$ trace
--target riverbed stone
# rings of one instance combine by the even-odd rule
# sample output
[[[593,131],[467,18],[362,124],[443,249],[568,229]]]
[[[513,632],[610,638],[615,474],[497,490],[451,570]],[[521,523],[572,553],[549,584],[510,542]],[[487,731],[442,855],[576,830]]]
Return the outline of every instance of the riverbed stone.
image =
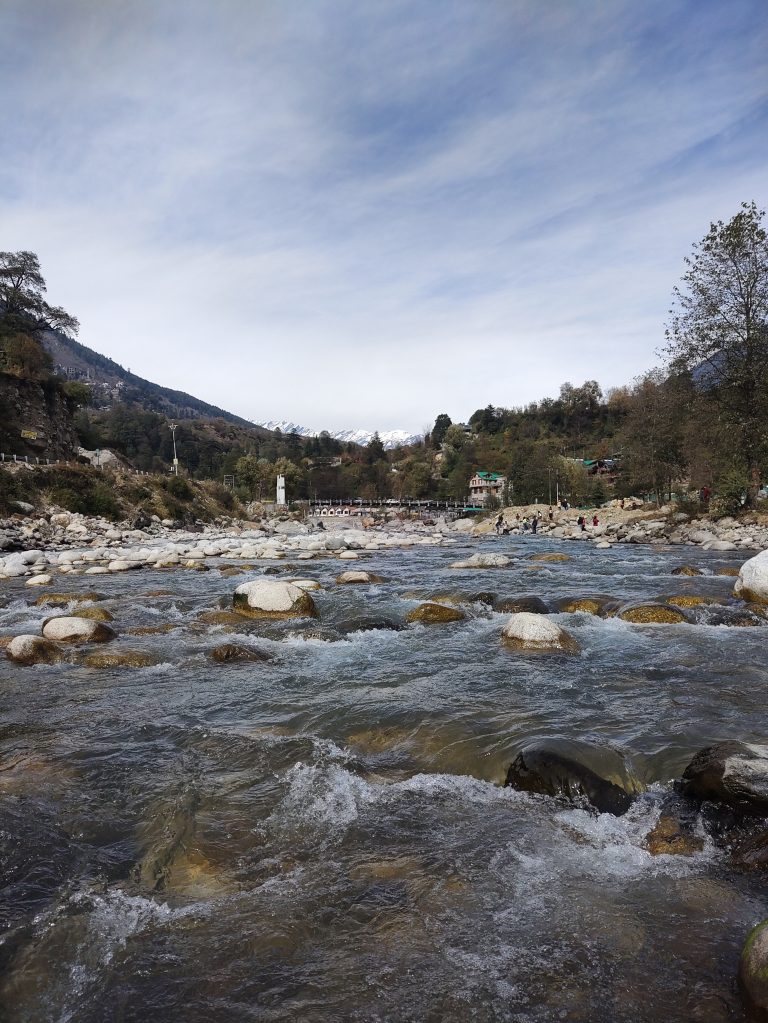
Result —
[[[510,563],[511,559],[505,555],[496,553],[477,553],[467,559],[451,563],[449,567],[456,569],[494,568],[507,567]]]
[[[406,621],[410,623],[419,622],[423,624],[436,624],[453,622],[465,620],[467,616],[464,612],[455,607],[450,607],[436,603],[426,602],[411,610],[406,616]]]
[[[746,562],[741,566],[737,580],[734,587],[734,596],[750,602],[768,604],[768,550],[764,550]]]
[[[236,589],[233,598],[233,608],[239,614],[255,618],[282,619],[297,617],[318,617],[316,606],[311,596],[303,589],[288,582],[261,579],[242,584]]]
[[[741,954],[739,970],[739,977],[752,1003],[761,1010],[768,1011],[768,919],[754,927],[747,937]]]
[[[740,815],[768,817],[768,745],[754,744],[728,741],[701,749],[686,768],[682,778],[682,787],[685,794],[698,800],[704,800],[727,806]]]
[[[571,556],[561,552],[543,552],[531,556],[530,560],[533,562],[556,563],[571,561]]]
[[[703,575],[702,570],[695,566],[684,564],[673,569],[671,574],[677,576],[686,576],[691,577]]]
[[[105,623],[74,616],[62,616],[48,619],[44,622],[42,631],[44,638],[60,642],[75,643],[107,642],[116,639],[116,634],[112,628]]]
[[[46,572],[31,576],[26,582],[25,586],[38,586],[49,585],[52,581],[52,576]]]
[[[505,786],[528,792],[564,798],[576,803],[587,803],[599,811],[619,816],[627,812],[633,801],[633,796],[625,787],[603,776],[583,761],[596,753],[583,744],[583,755],[579,755],[580,751],[565,744],[559,744],[557,740],[532,743],[520,751],[507,772]],[[617,771],[622,771],[621,765],[617,764]]]
[[[13,637],[6,648],[6,656],[16,664],[27,666],[38,664],[52,664],[57,663],[64,659],[65,655],[64,651],[53,642],[40,636],[26,634]]]
[[[502,630],[502,637],[505,644],[515,649],[533,651],[565,652],[571,654],[577,654],[581,649],[576,640],[556,623],[543,615],[529,612],[519,612],[511,616]]]
[[[382,577],[370,572],[359,570],[350,570],[342,573],[336,577],[336,583],[341,585],[348,584],[374,584],[383,582]]]
[[[587,613],[598,616],[603,612],[606,601],[591,597],[580,597],[576,598],[567,598],[557,603],[557,610],[564,613],[573,613],[580,612]]]
[[[84,618],[92,621],[107,622],[112,622],[115,616],[107,609],[97,606],[75,609],[71,616],[75,617]]]
[[[53,592],[40,595],[34,602],[34,606],[65,606],[70,603],[89,603],[103,600],[105,596],[96,592],[91,591],[82,593],[65,593]]]

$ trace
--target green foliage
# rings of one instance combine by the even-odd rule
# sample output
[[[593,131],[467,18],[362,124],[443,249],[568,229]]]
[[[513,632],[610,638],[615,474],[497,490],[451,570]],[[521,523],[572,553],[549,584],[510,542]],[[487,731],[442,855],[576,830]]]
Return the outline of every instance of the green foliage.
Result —
[[[437,416],[431,435],[431,441],[433,446],[438,450],[441,446],[448,428],[452,425],[452,421],[447,414],[442,413]]]
[[[169,478],[166,483],[166,488],[173,497],[180,501],[188,501],[192,499],[193,493],[188,482],[183,477],[174,475]]]

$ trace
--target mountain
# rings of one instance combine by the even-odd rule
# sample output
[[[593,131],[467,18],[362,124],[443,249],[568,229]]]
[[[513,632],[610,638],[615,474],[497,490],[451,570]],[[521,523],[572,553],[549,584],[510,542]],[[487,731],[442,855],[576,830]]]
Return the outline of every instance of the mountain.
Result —
[[[53,361],[55,371],[61,376],[88,384],[92,389],[94,407],[109,408],[117,402],[135,403],[147,410],[178,419],[222,419],[237,426],[248,428],[258,435],[264,435],[264,429],[247,420],[201,400],[187,393],[158,385],[132,373],[111,359],[58,332],[48,331],[42,336],[42,342]]]
[[[379,431],[379,436],[386,450],[415,443],[421,439],[421,435],[413,435],[404,430]],[[302,437],[311,437],[318,436],[322,431],[301,426],[288,421],[270,421],[257,424],[263,428],[272,431],[280,430],[284,434],[295,433]],[[331,437],[344,443],[353,443],[364,446],[370,443],[374,435],[374,431],[363,429],[352,429],[333,432],[327,431]]]

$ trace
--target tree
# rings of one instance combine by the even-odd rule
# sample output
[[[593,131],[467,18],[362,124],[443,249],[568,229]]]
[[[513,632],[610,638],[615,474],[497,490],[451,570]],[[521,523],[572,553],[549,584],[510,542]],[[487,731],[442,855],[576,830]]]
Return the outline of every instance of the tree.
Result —
[[[367,463],[372,464],[381,460],[386,460],[386,454],[385,449],[378,432],[375,432],[366,448],[365,457]]]
[[[434,426],[431,432],[431,438],[432,444],[435,449],[439,449],[442,444],[444,438],[447,430],[452,425],[452,421],[447,414],[443,413],[437,416]]]
[[[722,221],[711,224],[709,232],[685,261],[687,269],[674,293],[665,351],[674,369],[689,371],[697,387],[710,395],[718,412],[722,436],[733,440],[735,457],[749,478],[749,500],[753,505],[759,488],[761,463],[768,457],[768,359],[768,235],[762,223],[766,213],[753,203],[743,203],[740,211],[727,224]]]
[[[61,331],[66,334],[77,335],[79,322],[62,308],[49,305],[44,299],[46,284],[40,270],[39,259],[35,253],[26,251],[13,252],[0,252],[0,300],[3,306],[3,332],[23,330],[34,335],[48,329]]]

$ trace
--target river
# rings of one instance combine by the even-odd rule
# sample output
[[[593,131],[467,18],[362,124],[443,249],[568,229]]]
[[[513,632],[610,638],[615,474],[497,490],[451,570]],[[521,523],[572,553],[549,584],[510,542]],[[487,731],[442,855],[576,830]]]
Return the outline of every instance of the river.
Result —
[[[719,1021],[746,1020],[735,981],[741,944],[750,926],[768,915],[768,895],[758,876],[736,872],[700,826],[704,847],[692,856],[649,855],[643,842],[688,761],[701,746],[728,738],[766,741],[766,624],[751,629],[712,624],[711,607],[696,608],[696,624],[638,625],[576,612],[555,617],[581,644],[581,655],[515,653],[499,642],[505,617],[474,601],[464,623],[402,626],[405,613],[426,595],[535,594],[549,602],[593,593],[634,601],[690,593],[728,601],[734,579],[715,573],[739,561],[699,549],[627,546],[601,552],[586,544],[492,538],[465,549],[511,553],[507,569],[460,571],[447,567],[465,548],[415,548],[372,555],[354,565],[332,559],[277,566],[281,577],[311,575],[325,587],[315,594],[320,621],[205,623],[199,613],[230,603],[234,586],[263,572],[263,564],[240,575],[178,570],[61,579],[56,589],[100,591],[122,634],[112,648],[130,646],[153,655],[154,667],[98,669],[72,664],[24,668],[0,665],[0,852],[2,862],[0,1018],[10,1023],[333,1021]],[[506,770],[522,744],[548,736],[623,752],[642,793],[625,816],[616,817],[503,787]],[[1,634],[36,632],[52,610],[31,605],[39,592],[6,580],[0,614]],[[208,653],[222,642],[253,644],[273,658],[262,663],[215,663]],[[361,566],[385,577],[379,585],[336,586],[336,573]],[[533,563],[532,552],[567,552],[567,563]],[[706,573],[689,579],[670,574],[683,561]]]

